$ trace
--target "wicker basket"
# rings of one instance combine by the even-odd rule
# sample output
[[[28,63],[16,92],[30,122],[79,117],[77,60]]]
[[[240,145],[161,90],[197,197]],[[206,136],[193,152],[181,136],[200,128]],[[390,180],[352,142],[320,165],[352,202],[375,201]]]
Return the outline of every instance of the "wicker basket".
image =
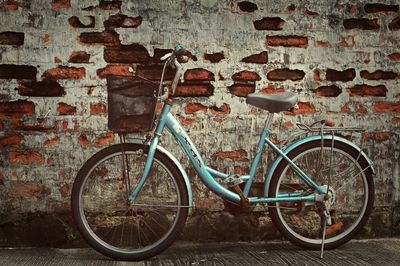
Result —
[[[156,106],[158,85],[155,83],[145,79],[137,77],[109,76],[107,79],[108,105],[108,126],[110,130],[120,133],[129,133],[151,131],[154,125],[154,115]]]

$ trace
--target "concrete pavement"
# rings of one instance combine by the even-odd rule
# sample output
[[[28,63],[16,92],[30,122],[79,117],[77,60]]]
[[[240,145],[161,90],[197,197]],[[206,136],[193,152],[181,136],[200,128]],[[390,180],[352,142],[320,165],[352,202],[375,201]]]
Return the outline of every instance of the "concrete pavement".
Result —
[[[326,251],[324,260],[319,259],[319,252],[303,250],[287,242],[264,242],[242,243],[188,243],[180,242],[175,244],[163,253],[149,260],[141,262],[127,262],[113,261],[90,249],[66,249],[32,248],[0,249],[0,265],[91,265],[188,265],[192,266],[201,265],[381,265],[400,265],[400,239],[377,239],[375,240],[354,240],[338,249]]]

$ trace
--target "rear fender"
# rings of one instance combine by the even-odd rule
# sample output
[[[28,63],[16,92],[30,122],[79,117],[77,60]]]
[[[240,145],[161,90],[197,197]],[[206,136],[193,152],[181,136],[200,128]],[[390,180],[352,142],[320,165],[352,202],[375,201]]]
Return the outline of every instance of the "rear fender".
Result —
[[[361,148],[356,145],[352,142],[344,138],[338,136],[328,135],[324,135],[323,138],[325,140],[332,140],[333,137],[335,142],[340,142],[349,145],[355,149],[359,152],[361,152],[360,156],[364,157],[364,158],[368,163],[374,175],[375,175],[375,171],[372,160],[361,150]],[[271,166],[269,171],[265,179],[264,190],[264,196],[268,198],[270,184],[273,174],[279,164],[284,158],[280,156],[275,159],[275,160]],[[283,150],[284,154],[287,155],[293,150],[300,146],[309,142],[321,139],[321,135],[313,135],[301,139],[291,144]]]

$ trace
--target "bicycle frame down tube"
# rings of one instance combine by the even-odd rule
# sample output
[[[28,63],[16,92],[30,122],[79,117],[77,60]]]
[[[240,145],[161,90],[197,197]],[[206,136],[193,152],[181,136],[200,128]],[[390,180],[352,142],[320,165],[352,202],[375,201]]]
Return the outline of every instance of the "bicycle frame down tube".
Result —
[[[191,140],[186,132],[172,114],[169,113],[161,119],[165,119],[165,125],[167,128],[176,139],[179,143],[189,158],[196,171],[199,175],[204,184],[211,190],[218,195],[228,200],[239,203],[241,198],[235,193],[227,189],[218,183],[213,177],[209,170],[210,168],[206,167],[206,166],[196,147]]]

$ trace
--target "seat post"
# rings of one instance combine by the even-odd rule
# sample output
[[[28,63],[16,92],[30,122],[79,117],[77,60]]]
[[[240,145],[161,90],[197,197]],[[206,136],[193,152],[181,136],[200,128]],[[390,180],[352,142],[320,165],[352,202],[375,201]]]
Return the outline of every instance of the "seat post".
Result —
[[[270,129],[270,127],[271,127],[274,114],[273,112],[269,112],[266,119],[265,126],[264,128],[266,129]]]

